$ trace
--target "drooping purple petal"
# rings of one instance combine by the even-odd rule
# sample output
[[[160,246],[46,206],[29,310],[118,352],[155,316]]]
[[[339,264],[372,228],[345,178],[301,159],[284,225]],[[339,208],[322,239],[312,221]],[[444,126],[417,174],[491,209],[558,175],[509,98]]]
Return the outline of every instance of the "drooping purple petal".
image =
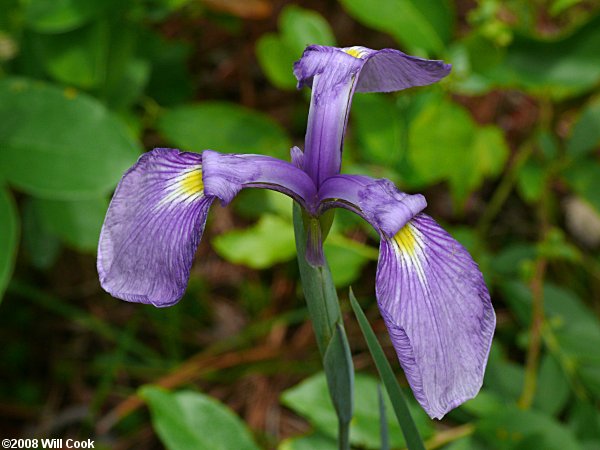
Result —
[[[393,49],[385,49],[378,51],[370,50],[363,55],[365,63],[360,72],[356,92],[388,92],[397,91],[413,87],[429,85],[440,80],[449,74],[451,70],[451,65],[439,60],[429,60],[407,55],[400,51]]]
[[[225,204],[229,203],[242,188],[252,187],[259,188],[265,188],[281,192],[291,197],[308,210],[314,209],[314,200],[316,196],[316,189],[313,182],[306,173],[291,163],[267,156],[247,154],[222,154],[208,150],[203,152],[203,174],[204,186],[206,195],[218,197]]]
[[[432,418],[441,418],[450,410],[476,395],[481,387],[495,325],[495,315],[481,272],[467,251],[431,218],[420,213],[392,238],[382,237],[376,283],[378,304],[401,364],[417,400]]]
[[[319,190],[319,198],[322,210],[332,207],[342,207],[353,211],[365,218],[375,229],[389,236],[394,235],[411,219],[426,207],[426,199],[420,194],[410,195],[399,191],[393,183],[386,179],[374,179],[369,177],[356,175],[337,175],[327,179],[321,186]]]
[[[182,297],[188,281],[193,258],[202,234],[210,206],[214,197],[205,194],[203,188],[201,155],[172,149],[159,148],[142,155],[134,166],[125,173],[118,186],[109,207],[101,232],[98,250],[97,267],[102,287],[113,296],[128,301],[152,304],[159,307],[172,305]]]

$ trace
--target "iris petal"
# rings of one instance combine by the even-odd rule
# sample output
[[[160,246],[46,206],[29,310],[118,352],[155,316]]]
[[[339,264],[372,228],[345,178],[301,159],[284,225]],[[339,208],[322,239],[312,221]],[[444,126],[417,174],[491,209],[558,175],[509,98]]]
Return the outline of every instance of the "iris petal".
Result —
[[[419,194],[410,195],[398,190],[392,182],[386,179],[374,179],[366,176],[354,175],[336,175],[326,180],[318,191],[322,209],[327,209],[331,207],[342,207],[353,211],[365,218],[378,232],[391,236],[395,235],[407,222],[426,207],[425,198]]]
[[[316,189],[314,183],[305,172],[291,163],[263,155],[243,154],[223,154],[208,150],[203,152],[204,178],[206,194],[218,197],[225,205],[230,202],[241,189],[251,187],[269,189],[284,193],[300,203],[302,207],[308,210],[314,209],[314,200],[316,196]]]
[[[401,364],[416,398],[431,417],[440,419],[450,410],[476,395],[481,386],[495,325],[495,316],[487,289],[480,271],[468,252],[430,217],[421,213],[416,216],[392,238],[382,237],[376,284],[378,304]]]
[[[204,195],[201,155],[170,149],[156,149],[141,156],[137,163],[124,175],[117,188],[109,207],[101,233],[98,251],[97,266],[102,287],[113,296],[128,301],[152,304],[160,307],[172,305],[182,297],[188,281],[193,258],[202,234],[210,206],[214,197]]]

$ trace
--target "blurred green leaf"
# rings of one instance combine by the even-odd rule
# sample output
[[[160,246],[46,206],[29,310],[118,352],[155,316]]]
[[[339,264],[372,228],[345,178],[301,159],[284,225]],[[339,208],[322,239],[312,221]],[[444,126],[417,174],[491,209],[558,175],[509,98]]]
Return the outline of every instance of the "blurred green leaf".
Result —
[[[271,82],[276,86],[282,89],[293,89],[296,85],[296,80],[293,74],[293,63],[300,58],[306,46],[311,44],[330,45],[335,45],[335,38],[329,24],[319,13],[293,5],[286,5],[279,16],[279,26],[280,34],[266,33],[258,41],[256,47],[257,58],[263,70]]]
[[[261,36],[256,45],[256,53],[260,66],[271,83],[281,89],[295,89],[297,81],[293,74],[292,67],[294,61],[301,56],[292,54],[280,37],[273,33],[268,33]]]
[[[13,200],[8,190],[4,187],[0,187],[0,300],[1,302],[6,287],[12,275],[13,268],[18,246],[19,226],[19,217]]]
[[[557,421],[548,416],[532,410],[522,410],[514,406],[506,406],[485,417],[478,422],[477,429],[477,434],[482,437],[495,449],[515,449],[537,448],[547,450],[579,450],[580,447],[576,439],[570,431]]]
[[[565,406],[569,398],[570,388],[568,380],[558,362],[550,355],[546,355],[542,358],[539,370],[536,393],[533,404],[534,408],[550,416],[555,416],[560,413]]]
[[[55,263],[61,249],[61,242],[57,235],[48,229],[48,225],[40,216],[40,212],[35,206],[37,199],[33,198],[29,198],[24,202],[22,210],[22,234],[23,250],[27,255],[33,267],[43,270],[47,270]]]
[[[475,127],[470,147],[463,150],[463,162],[453,171],[449,175],[454,197],[460,201],[466,198],[468,194],[479,187],[486,177],[496,176],[500,174],[508,157],[509,151],[501,130],[493,126]]]
[[[583,442],[593,444],[597,447],[600,443],[600,412],[595,404],[588,402],[589,401],[578,400],[573,405],[569,412],[568,423],[569,427],[576,436]],[[596,447],[591,446],[584,447],[592,449]]]
[[[281,442],[277,449],[280,450],[338,450],[338,445],[335,439],[319,433],[315,433],[307,436],[298,437],[287,439]]]
[[[114,4],[113,0],[29,0],[25,3],[25,19],[26,25],[38,32],[47,33],[57,33],[69,31],[80,26],[94,18],[98,17],[102,12],[107,10]]]
[[[347,286],[357,279],[360,275],[364,266],[371,260],[376,260],[378,256],[378,250],[367,245],[357,242],[345,237],[337,232],[332,231],[325,242],[324,247],[325,255],[330,266],[332,274],[336,287],[342,287]]]
[[[361,156],[369,162],[389,166],[395,166],[402,157],[401,134],[401,128],[402,118],[398,109],[388,97],[381,95],[370,94],[366,95],[356,95],[353,100],[351,115],[351,131],[355,136],[358,143]]]
[[[558,100],[580,94],[594,87],[600,78],[600,54],[597,50],[600,46],[600,15],[598,15],[567,36],[552,40],[546,40],[518,34],[496,64],[482,66],[478,73],[486,78],[494,85],[524,89],[534,94]],[[480,57],[481,52],[472,52],[470,57],[472,64]]]
[[[490,393],[496,394],[502,400],[509,403],[515,403],[520,396],[524,380],[524,368],[521,366],[507,359],[499,343],[493,342],[485,374],[485,384]]]
[[[600,195],[597,194],[600,192],[600,164],[594,159],[580,159],[576,163],[572,164],[565,170],[564,175],[571,188],[584,199],[588,202],[600,213]]]
[[[567,141],[566,148],[567,154],[575,158],[584,156],[590,153],[600,145],[600,97],[585,106],[573,128],[571,135]]]
[[[377,30],[391,34],[398,42],[408,47],[411,53],[419,53],[423,51],[441,54],[452,33],[454,16],[447,1],[427,0],[423,1],[409,0],[383,0],[376,2],[365,0],[341,0],[342,5],[353,17],[364,24]]]
[[[305,380],[298,385],[282,393],[282,402],[287,406],[308,419],[314,427],[327,436],[335,438],[337,430],[337,419],[328,393],[326,379],[322,372]],[[379,426],[379,409],[377,395],[377,380],[373,377],[363,374],[357,373],[355,377],[355,413],[351,423],[350,441],[354,445],[369,448],[379,448],[380,443]],[[409,406],[413,417],[421,434],[426,437],[432,434],[433,430],[430,420],[419,406],[410,402]],[[395,419],[388,417],[388,425],[391,448],[404,446],[404,440],[399,426]],[[386,408],[391,411],[392,406],[387,393],[384,397]]]
[[[181,41],[167,40],[157,33],[149,30],[141,30],[139,40],[139,56],[150,62],[151,70],[146,93],[161,105],[172,106],[177,105],[189,100],[193,93],[193,85],[188,67],[188,60],[192,51],[191,45]]]
[[[170,450],[232,450],[258,450],[259,448],[254,442],[250,433],[243,422],[228,408],[213,398],[198,392],[190,391],[181,391],[172,393],[160,388],[152,386],[145,386],[140,389],[140,396],[147,402],[151,412],[153,426],[165,446]]]
[[[295,5],[287,5],[282,11],[279,17],[279,26],[281,33],[281,38],[294,58],[299,59],[307,45],[315,44],[332,46],[335,45],[335,38],[331,29],[327,21],[318,12],[298,7]]]
[[[108,21],[95,21],[85,27],[66,33],[53,35],[33,34],[31,38],[36,57],[40,60],[46,70],[55,80],[81,88],[87,89],[96,87],[104,82],[108,68],[107,64],[108,52],[109,26]]]
[[[526,202],[530,203],[534,203],[538,201],[545,190],[547,175],[546,168],[539,163],[530,159],[529,158],[521,168],[518,174],[517,182],[517,186],[521,195]]]
[[[296,255],[292,223],[275,215],[265,213],[254,226],[241,230],[235,230],[219,235],[213,239],[212,244],[220,256],[233,263],[242,264],[255,269],[264,269],[277,263],[287,261]]]
[[[71,89],[63,89],[44,83],[15,78],[0,79],[0,157],[2,161],[0,172],[17,187],[29,193],[47,198],[68,199],[95,198],[110,191],[114,187],[126,168],[132,165],[139,153],[139,146],[129,135],[122,123],[108,112],[98,101]]]
[[[455,200],[462,201],[473,190],[480,186],[485,177],[496,175],[501,171],[508,155],[508,149],[501,131],[494,126],[477,127],[465,109],[446,100],[439,99],[437,103],[433,101],[426,105],[412,123],[409,140],[409,160],[419,179],[424,185],[444,180],[449,180]]]
[[[65,201],[38,199],[34,199],[34,207],[39,211],[39,216],[44,222],[49,230],[58,236],[66,243],[81,251],[95,251],[97,247],[101,228],[108,206],[108,201],[105,197],[74,201]]]
[[[158,127],[169,142],[182,149],[199,152],[206,149],[212,149],[220,152],[243,153],[257,153],[280,157],[282,159],[289,159],[290,140],[283,129],[268,116],[253,110],[247,109],[233,103],[217,102],[205,102],[200,104],[178,107],[168,111],[159,119]]]

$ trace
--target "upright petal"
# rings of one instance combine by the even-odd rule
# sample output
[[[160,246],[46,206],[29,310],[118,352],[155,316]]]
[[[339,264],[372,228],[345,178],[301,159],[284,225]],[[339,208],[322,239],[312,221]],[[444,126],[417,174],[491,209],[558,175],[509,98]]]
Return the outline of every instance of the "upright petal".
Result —
[[[97,266],[102,287],[113,296],[129,301],[152,304],[159,307],[172,305],[182,297],[188,281],[193,258],[203,231],[208,211],[214,197],[205,195],[202,176],[202,157],[198,154],[181,152],[177,150],[158,148],[141,156],[136,164],[125,173],[118,186],[109,207],[101,232],[98,253]]]
[[[304,169],[314,181],[317,187],[329,177],[340,172],[343,140],[352,98],[355,89],[361,92],[387,92],[430,84],[439,80],[449,73],[451,67],[441,61],[427,60],[406,55],[400,51],[389,49],[377,51],[361,47],[340,48],[312,45],[304,51],[302,58],[294,64],[294,73],[298,81],[298,87],[307,86],[312,87],[311,101],[305,143]]]
[[[362,66],[362,61],[334,47],[310,46],[305,51],[302,57],[294,66],[294,72],[299,82],[298,86],[308,85],[312,87],[311,100],[308,118],[304,152],[304,169],[312,179],[317,187],[330,176],[339,173],[341,165],[341,157],[344,135],[352,96],[355,84],[355,77]]]
[[[366,176],[352,175],[336,175],[326,180],[319,190],[319,198],[322,211],[334,207],[340,207],[351,210],[365,218],[378,232],[391,236],[395,235],[405,224],[426,207],[426,199],[420,194],[412,195],[399,191],[393,183],[386,179],[374,179]]]
[[[401,364],[417,400],[432,418],[441,418],[450,410],[476,395],[481,387],[495,325],[495,314],[481,273],[468,252],[430,217],[421,213],[414,218],[392,238],[382,237],[376,284],[378,304]]]
[[[267,156],[247,154],[223,154],[207,150],[202,153],[204,176],[204,184],[206,195],[218,197],[225,204],[229,203],[242,188],[252,187],[257,188],[266,188],[284,193],[300,203],[307,210],[315,210],[316,190],[313,182],[305,172],[291,163]]]

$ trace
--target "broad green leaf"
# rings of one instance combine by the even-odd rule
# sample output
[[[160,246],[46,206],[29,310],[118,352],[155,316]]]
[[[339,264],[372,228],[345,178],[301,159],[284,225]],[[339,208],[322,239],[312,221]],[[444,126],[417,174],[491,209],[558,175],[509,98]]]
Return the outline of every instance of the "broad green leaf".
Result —
[[[523,199],[529,203],[535,203],[539,200],[545,189],[547,174],[544,166],[537,162],[530,159],[531,160],[526,161],[519,171],[517,182],[517,186]]]
[[[517,35],[504,54],[495,65],[484,65],[477,72],[496,86],[521,88],[537,95],[548,96],[553,99],[558,100],[577,95],[593,88],[600,78],[600,54],[597,50],[600,46],[600,14],[568,36],[552,40],[544,40],[528,36]],[[470,56],[472,64],[480,57],[480,52],[472,52]]]
[[[445,180],[449,180],[454,198],[459,201],[463,201],[469,193],[478,188],[486,177],[494,176],[500,173],[508,156],[508,147],[500,130],[493,126],[477,127],[467,111],[463,108],[446,100],[438,99],[438,102],[432,101],[425,106],[413,121],[410,129],[408,158],[418,178],[423,185]]]
[[[18,244],[19,228],[19,220],[17,211],[12,198],[10,194],[6,188],[0,186],[0,300],[1,302],[6,287],[11,277],[16,256]]]
[[[31,194],[47,198],[68,199],[96,198],[112,190],[125,170],[134,163],[139,153],[139,145],[129,136],[125,126],[97,101],[72,89],[62,89],[48,84],[21,79],[9,78],[0,81],[0,158],[2,162],[0,173],[9,181],[19,188]]]
[[[516,403],[521,394],[524,378],[524,368],[521,366],[507,359],[502,350],[499,343],[493,342],[485,374],[485,385],[491,394],[495,394],[505,402]]]
[[[409,0],[383,0],[376,2],[365,0],[341,0],[342,5],[353,17],[364,24],[377,30],[389,33],[400,43],[408,47],[412,53],[422,50],[439,54],[443,52],[445,45],[451,34],[453,26],[452,18],[453,16],[446,1],[427,0],[423,1]]]
[[[232,103],[218,102],[205,102],[200,104],[179,107],[168,111],[161,118],[158,125],[159,129],[169,142],[181,149],[200,152],[206,149],[210,149],[221,152],[240,153],[255,153],[266,154],[279,157],[283,159],[289,159],[290,141],[283,129],[268,116]]]
[[[258,450],[259,448],[254,442],[250,433],[241,420],[228,408],[213,398],[198,392],[190,391],[181,391],[172,393],[160,388],[152,386],[145,386],[140,389],[140,395],[147,403],[151,411],[153,427],[168,450]]]
[[[34,34],[30,37],[35,54],[40,60],[47,72],[57,81],[85,89],[97,87],[103,83],[108,71],[107,59],[108,59],[109,24],[107,20],[93,22],[89,25],[67,33],[52,35]]]
[[[381,379],[386,389],[387,394],[391,400],[392,406],[407,446],[411,450],[424,450],[424,445],[418,431],[405,398],[399,386],[396,378],[378,340],[361,308],[353,294],[351,289],[349,294],[351,305],[378,371]],[[380,406],[380,410],[386,411],[385,398],[383,402]],[[378,392],[378,398],[381,404],[381,390],[379,387]],[[387,440],[390,438],[389,432],[387,432]],[[382,430],[384,425],[379,425]]]
[[[295,5],[288,5],[283,9],[279,18],[279,28],[281,32],[281,37],[292,56],[299,59],[307,45],[315,44],[331,46],[335,45],[335,38],[331,29],[327,21],[318,12],[298,7]]]
[[[336,440],[320,433],[315,433],[307,436],[297,437],[284,440],[278,447],[278,450],[316,450],[314,449],[323,450],[338,450],[339,448]]]
[[[549,349],[557,360],[568,377],[579,384],[583,384],[595,397],[600,398],[600,355],[597,350],[600,346],[600,321],[572,291],[546,282],[544,286],[544,307],[546,320],[549,329],[545,336]],[[513,311],[519,319],[523,326],[528,326],[531,319],[531,292],[525,284],[518,282],[505,282],[501,287],[504,297]]]
[[[581,159],[576,163],[571,165],[565,170],[564,175],[567,181],[573,190],[589,203],[600,213],[600,197],[598,194],[600,191],[600,164],[594,159]]]
[[[192,51],[191,45],[181,41],[167,40],[157,33],[142,29],[139,33],[140,35],[138,44],[140,56],[151,63],[151,71],[146,92],[161,105],[173,106],[189,101],[193,94],[193,85],[188,67],[188,61]]]
[[[293,89],[296,85],[296,80],[293,74],[293,63],[301,57],[306,46],[311,44],[330,45],[335,45],[335,38],[329,24],[319,13],[293,5],[284,7],[279,17],[279,34],[266,33],[257,41],[256,52],[260,65],[271,82],[276,86],[282,89]]]
[[[58,236],[48,229],[48,225],[40,216],[40,212],[34,204],[39,200],[35,198],[29,198],[23,203],[22,214],[22,234],[23,252],[27,257],[32,266],[38,269],[47,270],[54,264],[59,255],[61,248],[61,242]]]
[[[472,141],[470,147],[464,149],[463,162],[453,171],[449,174],[450,182],[455,198],[459,200],[465,199],[468,194],[479,187],[483,182],[486,177],[498,175],[502,170],[509,154],[509,149],[499,128],[492,126],[474,128]]]
[[[66,243],[81,251],[96,251],[101,227],[108,207],[108,200],[104,197],[91,199],[72,201],[66,201],[35,199],[34,206],[38,211],[39,217],[45,224],[48,230],[60,237]]]
[[[600,98],[588,104],[582,112],[574,126],[571,135],[567,141],[566,150],[569,155],[576,158],[584,156],[590,153],[600,145]]]
[[[25,3],[25,22],[27,26],[39,32],[48,33],[58,33],[68,31],[78,27],[91,20],[101,15],[102,12],[110,8],[114,2],[113,0],[29,0]]]
[[[299,55],[294,55],[288,48],[279,36],[273,33],[266,33],[260,37],[256,44],[256,53],[260,66],[271,83],[281,89],[295,89],[297,82],[292,70],[293,64],[299,57]]]
[[[481,419],[477,426],[477,433],[496,449],[537,448],[547,450],[579,450],[580,446],[572,433],[563,425],[550,417],[532,410],[522,410],[514,406],[506,406]]]
[[[569,398],[570,388],[568,380],[558,362],[550,355],[546,355],[542,358],[539,370],[537,384],[537,388],[533,404],[534,408],[550,416],[555,416],[560,413],[565,406]]]
[[[337,418],[329,396],[325,375],[320,373],[305,380],[298,385],[284,392],[282,396],[282,402],[287,406],[309,420],[313,426],[322,433],[335,439],[337,431]],[[355,378],[355,414],[351,423],[350,440],[353,445],[372,449],[379,448],[380,442],[379,408],[378,404],[377,389],[378,382],[374,377],[364,374],[356,373]],[[410,410],[421,433],[425,437],[431,435],[433,430],[430,422],[426,415],[418,405],[410,403]],[[403,447],[405,445],[401,430],[395,419],[388,416],[388,425],[391,448]],[[384,395],[387,410],[393,410],[389,397]]]
[[[242,264],[255,269],[264,269],[277,263],[287,261],[293,258],[295,254],[293,227],[289,221],[272,214],[264,214],[254,226],[241,230],[230,231],[214,238],[212,244],[219,255],[231,262],[238,264]]]
[[[600,444],[600,412],[595,404],[582,400],[577,400],[570,410],[567,421],[570,429],[582,442],[595,442],[596,444]]]
[[[366,161],[387,166],[394,166],[402,158],[401,133],[402,118],[398,109],[390,99],[382,95],[370,94],[368,95],[356,95],[353,100],[350,128],[357,141],[360,154]]]
[[[378,250],[367,245],[356,242],[332,231],[328,237],[324,245],[324,252],[331,269],[334,282],[337,288],[347,286],[358,278],[361,274],[363,267],[371,260],[376,260],[378,255]]]

